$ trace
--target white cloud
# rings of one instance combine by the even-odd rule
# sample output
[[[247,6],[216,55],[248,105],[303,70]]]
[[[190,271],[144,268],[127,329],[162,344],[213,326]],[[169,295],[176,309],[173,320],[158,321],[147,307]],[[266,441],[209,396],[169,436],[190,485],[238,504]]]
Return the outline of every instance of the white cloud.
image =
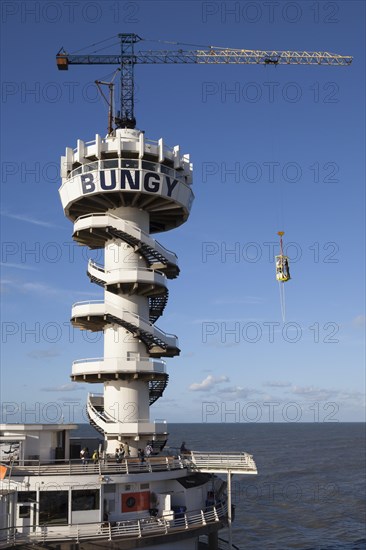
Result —
[[[281,381],[268,381],[263,383],[263,386],[268,387],[272,387],[276,388],[276,387],[280,388],[287,387],[291,387],[291,382]]]
[[[34,359],[45,359],[60,356],[60,352],[56,350],[48,349],[45,350],[34,350],[27,353],[27,356]]]
[[[49,222],[42,221],[35,218],[30,217],[26,215],[18,214],[11,214],[2,212],[1,215],[8,218],[17,220],[35,225],[41,226],[44,227],[52,228],[59,227],[54,224]]]
[[[323,388],[312,386],[299,386],[293,385],[290,391],[293,395],[301,396],[305,399],[309,398],[313,400],[320,401],[334,399],[338,396],[339,397],[340,392],[335,390]]]
[[[363,328],[365,325],[365,315],[361,314],[357,316],[352,320],[353,327],[354,326],[358,328]]]
[[[209,391],[215,387],[218,384],[229,381],[229,378],[226,376],[215,377],[211,375],[208,375],[202,382],[194,383],[189,386],[189,390],[194,391]]]
[[[35,283],[29,282],[22,285],[22,289],[26,292],[31,292],[50,295],[53,295],[57,293],[57,288],[55,287],[51,287],[48,285],[40,283]]]
[[[230,386],[221,389],[216,393],[219,393],[221,397],[226,397],[230,399],[236,399],[240,398],[243,399],[247,399],[250,395],[257,394],[262,394],[261,390],[257,390],[255,389],[238,386]]]
[[[313,402],[331,402],[344,405],[352,403],[363,406],[365,395],[363,392],[347,390],[348,389],[321,388],[313,386],[298,386],[294,385],[289,392],[297,396],[301,396],[305,401],[310,400]]]
[[[96,298],[102,298],[103,296],[100,292],[73,290],[66,289],[62,289],[56,286],[52,287],[52,286],[46,284],[40,283],[27,282],[17,286],[24,292],[27,293],[41,294],[39,295],[46,296],[67,297],[72,299],[76,296],[86,296],[91,299]]]
[[[42,388],[41,391],[49,392],[68,391],[77,391],[81,390],[86,386],[82,386],[79,384],[73,383],[75,384],[70,383],[68,384],[64,384],[59,386],[49,387]]]
[[[8,262],[1,262],[0,265],[1,267],[6,268],[11,268],[23,270],[29,270],[33,271],[37,269],[36,268],[25,264],[20,264]],[[7,284],[11,284],[11,282],[7,280]]]

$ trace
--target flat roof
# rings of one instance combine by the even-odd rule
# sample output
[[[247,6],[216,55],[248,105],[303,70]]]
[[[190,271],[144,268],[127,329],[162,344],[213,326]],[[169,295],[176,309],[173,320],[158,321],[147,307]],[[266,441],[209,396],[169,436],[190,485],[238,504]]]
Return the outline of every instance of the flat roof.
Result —
[[[78,428],[78,424],[21,424],[16,423],[14,424],[0,424],[0,429],[1,435],[17,432],[38,431],[53,431],[74,430]]]

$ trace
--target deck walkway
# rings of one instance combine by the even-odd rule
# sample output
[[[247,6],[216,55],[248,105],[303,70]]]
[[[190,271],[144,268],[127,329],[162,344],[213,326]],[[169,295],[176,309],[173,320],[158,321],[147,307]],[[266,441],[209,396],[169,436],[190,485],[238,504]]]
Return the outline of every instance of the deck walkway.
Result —
[[[229,453],[192,451],[188,453],[176,456],[160,456],[148,458],[143,462],[136,458],[128,458],[119,463],[109,460],[96,463],[81,464],[79,459],[70,461],[56,460],[51,463],[45,463],[34,460],[25,460],[23,464],[2,464],[8,467],[7,477],[28,476],[38,476],[85,475],[131,474],[148,473],[154,472],[187,469],[191,471],[207,473],[257,474],[256,465],[252,456],[244,452]]]

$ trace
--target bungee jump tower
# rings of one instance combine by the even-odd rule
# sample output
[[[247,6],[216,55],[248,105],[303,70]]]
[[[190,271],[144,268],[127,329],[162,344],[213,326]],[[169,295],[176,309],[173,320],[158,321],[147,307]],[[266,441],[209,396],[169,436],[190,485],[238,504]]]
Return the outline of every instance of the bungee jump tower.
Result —
[[[172,279],[180,275],[176,255],[166,249],[150,235],[156,232],[163,232],[179,226],[187,220],[193,199],[192,185],[192,169],[188,155],[181,155],[179,146],[172,148],[165,146],[162,138],[157,142],[146,140],[143,132],[136,129],[120,128],[104,139],[97,135],[94,141],[88,143],[78,140],[76,149],[67,148],[65,157],[61,158],[62,172],[61,200],[66,215],[74,224],[73,237],[75,241],[92,249],[102,248],[104,252],[104,266],[89,261],[87,272],[91,282],[104,287],[104,300],[76,303],[72,308],[72,323],[76,328],[104,332],[104,355],[103,359],[75,361],[72,368],[72,379],[77,382],[104,383],[103,395],[89,394],[87,410],[90,421],[105,437],[106,453],[113,453],[122,442],[128,442],[132,456],[137,456],[138,448],[144,448],[148,443],[157,451],[163,448],[167,439],[166,422],[155,423],[150,421],[149,408],[163,393],[168,381],[164,358],[180,355],[177,336],[162,331],[154,324],[162,315],[168,299],[167,279]]]

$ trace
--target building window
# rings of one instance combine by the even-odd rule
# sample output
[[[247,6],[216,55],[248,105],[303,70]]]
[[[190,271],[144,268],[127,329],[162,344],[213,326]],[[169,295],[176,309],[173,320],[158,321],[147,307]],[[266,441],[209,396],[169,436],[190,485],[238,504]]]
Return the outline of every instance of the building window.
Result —
[[[76,511],[95,510],[99,509],[99,489],[94,489],[92,490],[72,490],[72,511]]]
[[[138,169],[139,165],[139,164],[137,160],[133,160],[130,159],[126,160],[122,160],[121,163],[121,167],[123,168]]]
[[[116,485],[114,484],[108,484],[104,486],[104,494],[112,494],[114,495],[116,491]]]
[[[102,169],[109,169],[118,168],[118,159],[114,160],[106,160],[102,162]]]
[[[31,507],[26,505],[23,505],[19,507],[19,518],[30,518],[30,515]]]
[[[113,500],[108,500],[107,502],[108,512],[111,513],[115,512],[115,501]]]
[[[142,161],[142,169],[143,169],[151,171],[158,171],[157,165],[154,163],[150,162]]]
[[[68,491],[46,491],[40,493],[39,520],[39,524],[68,524]]]
[[[22,503],[35,502],[36,500],[36,491],[19,491],[17,494],[17,499],[18,503]]]

